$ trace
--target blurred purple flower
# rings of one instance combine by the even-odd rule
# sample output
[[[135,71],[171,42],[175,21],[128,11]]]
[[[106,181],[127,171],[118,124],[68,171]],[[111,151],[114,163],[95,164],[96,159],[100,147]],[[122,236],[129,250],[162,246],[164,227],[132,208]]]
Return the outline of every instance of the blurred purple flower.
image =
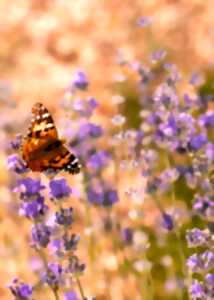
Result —
[[[66,226],[70,226],[73,222],[73,208],[71,207],[69,208],[62,208],[58,211],[56,212],[55,216],[55,220],[57,224]]]
[[[19,180],[18,179],[17,186],[15,189],[15,191],[17,191],[21,193],[21,197],[24,198],[34,196],[39,194],[41,190],[45,189],[45,186],[41,184],[41,181],[39,180],[34,179],[29,177],[26,177],[28,178],[24,178]]]
[[[71,234],[71,236],[70,236],[67,234],[66,233],[63,237],[63,242],[65,250],[66,251],[75,251],[77,247],[77,245],[80,239],[80,236],[75,234]]]
[[[19,174],[21,174],[27,172],[28,169],[26,163],[22,160],[20,156],[16,154],[14,154],[10,155],[7,159],[7,165],[8,169],[13,171]]]
[[[43,247],[47,247],[47,246],[50,241],[51,231],[52,233],[51,227],[46,225],[42,223],[38,223],[32,227],[31,235],[32,235],[33,242],[34,242],[36,246]]]
[[[62,300],[79,300],[79,299],[75,291],[71,290],[64,293],[64,299]]]
[[[19,211],[21,215],[23,215],[29,218],[36,218],[45,215],[48,209],[48,207],[45,203],[44,197],[38,195],[36,199],[31,199],[33,200],[28,199],[27,201],[22,201]]]
[[[58,199],[64,198],[65,197],[69,197],[69,194],[70,196],[72,190],[71,189],[67,184],[66,180],[63,178],[61,179],[54,179],[49,182],[50,192],[51,198]]]
[[[99,137],[103,134],[103,130],[101,126],[91,123],[84,123],[80,125],[78,136],[80,140],[83,140],[90,137],[94,138],[98,138]]]
[[[26,300],[31,300],[32,298],[32,296],[31,298],[33,290],[32,286],[24,283],[20,283],[18,279],[16,277],[9,286],[9,288],[14,296],[17,298],[15,299]]]
[[[151,61],[154,63],[159,62],[165,58],[167,54],[166,50],[162,49],[160,49],[152,53],[151,57]]]
[[[91,204],[95,204],[102,205],[102,204],[104,200],[104,195],[102,191],[98,189],[97,189],[94,187],[90,186],[87,191],[87,196],[88,200]]]
[[[193,136],[190,141],[189,146],[190,150],[197,151],[203,147],[208,141],[208,139],[206,135],[204,134],[200,134]]]
[[[91,97],[92,98],[86,99],[88,100],[79,99],[75,99],[73,103],[73,110],[79,114],[80,116],[89,118],[92,114],[94,110],[98,105],[98,103],[96,99]]]
[[[104,206],[111,206],[119,201],[118,194],[116,190],[110,189],[108,190],[106,190],[104,194],[104,198],[103,203]]]
[[[62,266],[58,263],[54,263],[56,262],[52,263],[48,263],[48,268],[45,274],[43,274],[42,279],[43,281],[53,288],[53,289],[58,290],[59,286],[63,284],[64,280],[63,279],[63,270]]]
[[[170,231],[174,228],[174,224],[173,221],[172,216],[166,213],[163,213],[162,216],[162,223],[163,227],[169,231]]]
[[[10,144],[11,144],[11,148],[15,150],[16,150],[20,149],[22,142],[22,135],[20,134],[18,134],[14,140],[12,140]]]
[[[88,87],[89,83],[88,79],[85,73],[84,72],[79,70],[74,73],[72,81],[72,85],[76,88],[83,90],[84,90]]]
[[[187,230],[186,234],[187,244],[188,242],[188,247],[199,247],[199,246],[203,247],[208,246],[210,241],[211,241],[211,235],[209,231],[210,230],[203,230],[196,228],[194,228],[190,230]]]
[[[194,300],[203,299],[205,300],[205,296],[204,294],[202,282],[201,284],[198,280],[194,279],[194,280],[191,286],[190,287],[190,291],[191,299]]]
[[[205,278],[205,280],[207,284],[208,285],[209,285],[214,288],[214,274],[212,274],[208,273]]]
[[[151,25],[152,24],[152,20],[151,17],[146,16],[139,18],[137,21],[137,25],[139,25],[141,27],[147,27]]]
[[[199,123],[200,125],[208,128],[212,128],[213,125],[214,127],[214,113],[213,111],[209,111],[205,113],[206,114],[201,115],[199,119]]]
[[[110,159],[110,155],[109,152],[101,150],[93,154],[89,157],[88,162],[87,164],[88,168],[98,170],[102,168],[107,165]]]
[[[194,197],[193,201],[193,208],[196,213],[200,216],[204,218],[213,219],[214,215],[214,204],[213,197],[209,195],[204,195],[202,196],[198,194],[197,193]]]
[[[123,229],[122,228],[121,235],[122,239],[125,244],[131,244],[133,240],[133,230],[131,228],[127,227]]]
[[[73,274],[76,273],[80,274],[81,273],[85,270],[85,266],[86,267],[84,263],[80,263],[78,258],[77,256],[74,256],[70,257],[69,263],[67,268],[66,271]]]

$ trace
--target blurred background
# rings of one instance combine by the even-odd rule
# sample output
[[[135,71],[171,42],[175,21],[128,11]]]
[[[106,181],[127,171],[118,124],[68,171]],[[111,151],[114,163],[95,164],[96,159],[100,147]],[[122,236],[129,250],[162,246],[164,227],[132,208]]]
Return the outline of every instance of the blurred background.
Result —
[[[122,82],[126,74],[122,73],[117,63],[121,57],[126,60],[139,60],[147,63],[150,59],[151,53],[160,49],[166,49],[168,57],[167,61],[177,64],[184,79],[188,80],[193,72],[200,72],[203,76],[203,91],[213,90],[214,66],[214,5],[212,0],[144,0],[32,0],[0,0],[0,135],[1,139],[0,166],[0,219],[1,223],[0,230],[1,245],[0,250],[0,298],[6,300],[12,298],[5,286],[17,275],[25,279],[34,278],[31,274],[32,253],[28,246],[28,240],[29,222],[16,214],[16,204],[10,191],[14,183],[6,169],[5,164],[9,140],[26,128],[26,121],[32,105],[37,101],[43,102],[53,113],[57,123],[58,117],[64,114],[60,109],[60,103],[71,80],[72,73],[79,68],[85,71],[90,81],[90,89],[87,93],[96,97],[100,105],[97,112],[96,119],[103,124],[108,124],[108,118],[114,115],[116,111],[114,99],[115,94],[121,93],[135,93],[135,86],[118,88],[116,82]],[[132,300],[137,298],[138,285],[133,277],[123,273],[119,275],[118,264],[113,252],[108,247],[108,237],[100,237],[99,250],[101,254],[95,265],[89,265],[83,280],[89,294],[98,295],[97,299]],[[143,222],[148,226],[153,226],[156,214],[155,208],[149,205],[150,212]],[[138,26],[137,21],[144,16],[152,18],[151,26],[144,28]],[[88,261],[86,249],[81,249],[80,253],[86,263]],[[121,207],[124,218],[128,209],[126,204]],[[159,296],[155,299],[165,299],[160,287]],[[168,282],[169,290],[173,290],[173,282]],[[131,121],[131,127],[136,126],[134,117]],[[84,228],[80,226],[80,230],[84,236]],[[95,208],[93,212],[96,217],[98,213]],[[164,263],[172,263],[166,258]],[[172,295],[170,299],[178,299]],[[109,262],[105,263],[108,256]]]

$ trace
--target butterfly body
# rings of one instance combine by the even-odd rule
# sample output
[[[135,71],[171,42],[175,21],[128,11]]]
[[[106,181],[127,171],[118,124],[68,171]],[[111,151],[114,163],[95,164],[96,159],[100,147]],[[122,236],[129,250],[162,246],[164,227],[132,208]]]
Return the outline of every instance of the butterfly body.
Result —
[[[46,108],[40,103],[36,103],[32,109],[32,116],[31,125],[25,138],[22,145],[22,155],[28,167],[33,171],[43,172],[50,169],[54,171],[59,171],[63,170],[73,174],[79,173],[81,167],[78,160],[66,147],[63,141],[58,138],[58,134],[52,117]]]

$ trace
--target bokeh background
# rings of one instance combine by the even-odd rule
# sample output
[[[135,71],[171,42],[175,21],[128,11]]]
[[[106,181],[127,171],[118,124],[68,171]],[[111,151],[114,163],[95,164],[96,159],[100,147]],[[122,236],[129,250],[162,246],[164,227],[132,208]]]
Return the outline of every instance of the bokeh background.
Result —
[[[1,242],[0,253],[0,299],[12,299],[6,286],[14,276],[35,280],[36,276],[32,270],[34,253],[28,246],[29,221],[17,215],[17,200],[11,191],[14,185],[14,177],[6,170],[5,160],[8,153],[8,143],[17,133],[25,131],[31,107],[37,100],[42,102],[52,111],[59,128],[60,120],[66,112],[61,109],[60,105],[71,79],[72,73],[79,68],[86,72],[90,81],[90,89],[85,95],[94,95],[100,104],[94,119],[104,126],[108,126],[109,120],[117,111],[114,96],[119,94],[128,98],[128,104],[124,104],[123,110],[132,127],[136,127],[137,121],[130,108],[137,89],[133,83],[122,84],[126,71],[122,72],[117,63],[120,57],[130,60],[140,60],[146,63],[150,58],[152,52],[161,49],[166,49],[169,61],[177,64],[184,79],[188,81],[193,72],[201,72],[203,83],[201,92],[213,91],[214,23],[214,5],[212,0],[146,0],[122,0],[0,0],[0,152],[0,238]],[[96,224],[88,224],[84,217],[84,209],[77,199],[72,199],[79,218],[75,228],[81,235],[80,256],[88,265],[82,280],[88,294],[97,295],[97,300],[127,300],[140,299],[137,292],[143,285],[142,280],[126,272],[126,266],[119,268],[124,252],[116,253],[112,247],[110,235],[96,235],[96,249],[91,253],[90,229]],[[128,198],[124,197],[124,192],[133,175],[132,173],[130,177],[122,178],[118,182],[123,199],[116,209],[124,226],[133,220],[134,209]],[[133,205],[142,211],[141,224],[153,231],[157,220],[158,211],[152,203],[141,204],[138,198]],[[155,299],[166,299],[167,292],[170,299],[177,299],[173,294],[173,280],[168,280],[168,291],[164,291],[162,284],[157,282],[157,294]],[[92,207],[91,212],[98,227],[107,213]],[[137,25],[137,20],[145,15],[152,18],[152,25],[144,29]],[[162,255],[165,259],[163,264],[169,265],[172,263],[167,255]],[[147,241],[146,234],[139,237],[146,246]],[[80,179],[72,179],[71,184],[79,184]],[[159,266],[160,277],[167,276]],[[187,86],[183,83],[180,88],[187,91]],[[159,252],[153,255],[158,260]],[[131,255],[126,248],[126,256]],[[39,299],[45,299],[42,293]]]

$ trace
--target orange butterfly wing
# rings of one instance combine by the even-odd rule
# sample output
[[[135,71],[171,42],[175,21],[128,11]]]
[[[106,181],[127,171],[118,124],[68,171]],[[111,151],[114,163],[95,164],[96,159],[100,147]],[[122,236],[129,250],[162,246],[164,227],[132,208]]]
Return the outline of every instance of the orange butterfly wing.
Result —
[[[64,170],[72,174],[79,173],[81,167],[77,158],[64,146],[62,141],[58,137],[57,131],[52,117],[46,108],[40,103],[36,103],[32,109],[32,117],[31,124],[28,131],[27,135],[24,140],[22,146],[22,155],[28,167],[33,171],[37,171],[41,172],[46,170],[51,169],[55,171]]]

